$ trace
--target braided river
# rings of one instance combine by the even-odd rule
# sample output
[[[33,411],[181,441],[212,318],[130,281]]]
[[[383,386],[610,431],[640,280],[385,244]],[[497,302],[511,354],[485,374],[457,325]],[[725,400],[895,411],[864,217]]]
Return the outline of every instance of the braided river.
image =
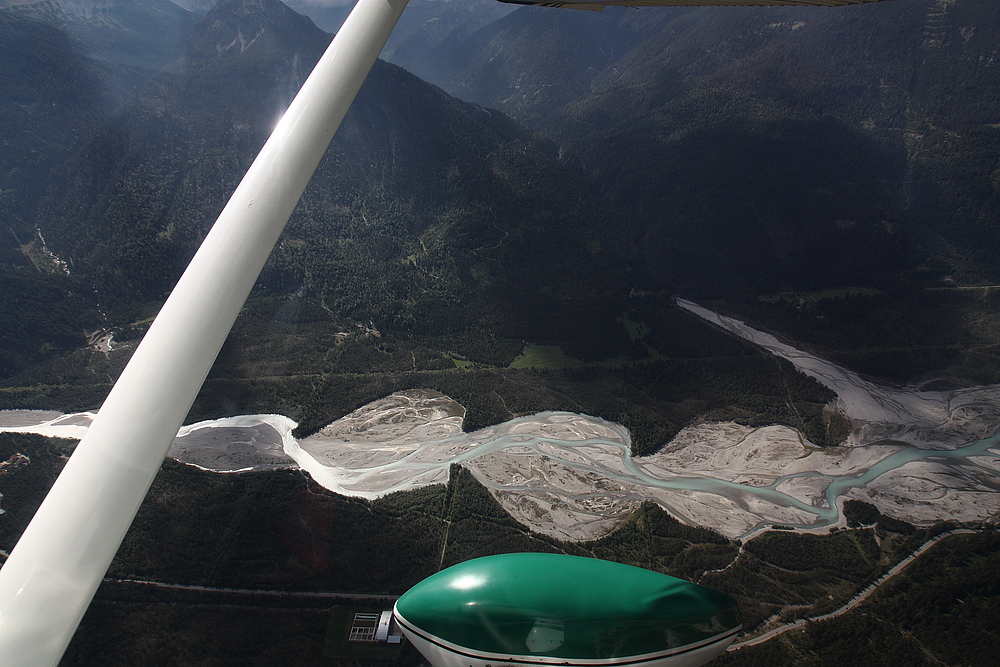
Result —
[[[746,427],[730,422],[696,424],[685,429],[661,451],[646,457],[631,457],[629,431],[620,425],[578,413],[552,412],[523,416],[471,433],[462,432],[463,406],[431,389],[401,392],[368,404],[305,439],[292,436],[295,422],[281,415],[242,415],[183,426],[168,455],[182,462],[220,473],[244,473],[281,468],[301,468],[331,492],[372,499],[389,493],[447,481],[451,464],[466,466],[510,513],[534,530],[566,540],[590,539],[607,533],[642,502],[652,500],[684,522],[715,528],[729,537],[745,537],[774,524],[813,532],[844,524],[840,507],[846,498],[866,500],[893,517],[921,524],[944,520],[991,521],[1000,514],[1000,386],[976,387],[945,392],[880,386],[745,325],[682,300],[680,307],[789,361],[837,393],[834,405],[852,426],[844,446],[818,448],[789,426]],[[94,415],[0,411],[0,429],[79,439]]]

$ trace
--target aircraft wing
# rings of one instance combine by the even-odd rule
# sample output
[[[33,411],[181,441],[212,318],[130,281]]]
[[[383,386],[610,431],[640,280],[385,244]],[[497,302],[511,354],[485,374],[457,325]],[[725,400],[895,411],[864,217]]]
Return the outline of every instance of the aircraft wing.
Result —
[[[883,1],[881,0],[602,0],[598,1],[588,0],[561,0],[557,1],[535,0],[499,0],[505,3],[579,9],[585,10],[600,11],[609,6],[643,7],[654,6],[680,6],[684,7],[703,6],[840,6]]]

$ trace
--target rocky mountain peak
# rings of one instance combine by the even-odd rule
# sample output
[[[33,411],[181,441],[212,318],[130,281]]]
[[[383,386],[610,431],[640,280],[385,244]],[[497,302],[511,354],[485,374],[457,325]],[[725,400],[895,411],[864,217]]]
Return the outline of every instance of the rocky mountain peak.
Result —
[[[311,20],[297,13],[277,0],[220,0],[210,11],[196,29],[190,44],[188,56],[201,59],[210,58],[226,58],[250,52],[296,51],[313,48],[322,49],[329,40],[329,36],[314,25]]]

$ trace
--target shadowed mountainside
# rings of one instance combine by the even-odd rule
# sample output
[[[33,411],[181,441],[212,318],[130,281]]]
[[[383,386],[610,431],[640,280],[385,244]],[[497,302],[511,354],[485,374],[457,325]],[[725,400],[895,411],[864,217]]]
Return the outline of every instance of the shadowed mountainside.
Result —
[[[598,228],[607,228],[607,213],[573,171],[554,161],[552,145],[515,125],[501,114],[460,103],[396,67],[378,63],[318,170],[262,280],[264,286],[281,291],[305,290],[321,299],[339,318],[425,332],[461,329],[485,322],[519,337],[535,310],[584,309],[611,294],[627,294],[627,284],[611,277],[614,244],[598,240]],[[184,58],[152,78],[137,95],[108,120],[73,157],[54,171],[38,217],[46,221],[47,241],[73,272],[91,278],[112,322],[129,322],[141,303],[163,297],[330,37],[278,2],[227,2],[218,3],[194,32]]]

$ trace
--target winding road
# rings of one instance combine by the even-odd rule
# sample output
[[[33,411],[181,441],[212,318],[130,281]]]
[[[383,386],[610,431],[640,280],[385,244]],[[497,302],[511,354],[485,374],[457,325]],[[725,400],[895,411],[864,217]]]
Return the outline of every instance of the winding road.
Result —
[[[942,540],[953,535],[964,534],[971,534],[978,531],[967,529],[954,529],[940,534],[931,538],[915,551],[904,559],[840,608],[832,612],[811,618],[797,620],[791,623],[782,625],[756,637],[735,643],[729,646],[727,651],[735,651],[744,648],[764,643],[784,633],[801,628],[809,623],[823,621],[838,617],[857,607],[879,588],[882,584],[902,571],[914,560]]]

